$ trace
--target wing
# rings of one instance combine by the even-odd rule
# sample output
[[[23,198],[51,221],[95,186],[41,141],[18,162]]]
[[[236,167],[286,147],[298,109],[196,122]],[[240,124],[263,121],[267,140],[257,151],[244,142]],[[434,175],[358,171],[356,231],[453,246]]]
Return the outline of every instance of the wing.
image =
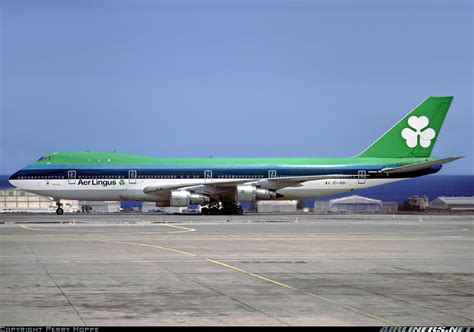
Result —
[[[279,177],[256,180],[247,179],[215,180],[211,183],[206,182],[198,183],[199,184],[193,183],[174,184],[170,185],[157,183],[148,186],[143,189],[144,192],[151,195],[165,195],[174,190],[186,190],[193,192],[207,194],[218,194],[228,192],[234,192],[236,186],[242,184],[253,185],[260,188],[267,189],[276,190],[287,187],[301,186],[301,184],[307,181],[341,178],[351,178],[351,175],[331,174],[333,175],[302,176],[288,177]]]
[[[187,189],[196,188],[201,186],[218,187],[232,187],[240,184],[249,182],[249,179],[236,179],[234,180],[225,180],[217,182],[212,183],[204,182],[204,180],[200,183],[192,182],[194,183],[170,184],[171,185],[156,183],[158,184],[153,184],[144,188],[143,191],[148,194],[154,194],[162,192],[167,191],[182,189]]]

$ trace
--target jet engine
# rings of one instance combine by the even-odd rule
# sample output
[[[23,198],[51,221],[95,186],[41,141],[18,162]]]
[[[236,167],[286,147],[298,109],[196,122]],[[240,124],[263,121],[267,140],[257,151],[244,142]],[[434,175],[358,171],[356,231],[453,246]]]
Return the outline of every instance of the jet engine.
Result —
[[[253,186],[249,185],[237,185],[236,188],[236,201],[241,202],[252,202],[258,200],[268,200],[276,198],[276,192],[270,190],[257,188]]]
[[[176,191],[171,191],[170,206],[177,207],[185,207],[191,204],[201,205],[208,204],[210,200],[209,196],[204,195],[200,194],[194,194],[184,190],[174,190]]]

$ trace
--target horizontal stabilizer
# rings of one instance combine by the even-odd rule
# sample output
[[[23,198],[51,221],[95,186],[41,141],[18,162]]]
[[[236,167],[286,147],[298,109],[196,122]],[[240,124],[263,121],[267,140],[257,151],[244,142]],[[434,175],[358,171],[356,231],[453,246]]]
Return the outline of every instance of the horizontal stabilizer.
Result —
[[[389,168],[382,169],[382,172],[390,174],[400,173],[411,172],[420,170],[432,167],[433,166],[445,164],[464,157],[448,157],[450,158],[439,159],[427,162],[419,163],[406,166]]]
[[[351,178],[353,175],[332,174],[327,175],[302,176],[288,177],[283,177],[269,178],[256,181],[255,184],[259,187],[267,189],[271,189],[276,190],[286,187],[290,187],[299,186],[303,183],[309,181],[321,180],[334,179],[344,179]]]

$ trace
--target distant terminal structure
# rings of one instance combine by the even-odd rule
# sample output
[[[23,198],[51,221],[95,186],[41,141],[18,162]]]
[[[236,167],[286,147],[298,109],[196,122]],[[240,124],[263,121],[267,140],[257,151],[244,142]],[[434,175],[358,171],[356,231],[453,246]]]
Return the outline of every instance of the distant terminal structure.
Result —
[[[121,212],[121,205],[119,201],[79,201],[79,205],[81,210],[81,212],[88,213],[116,213]]]
[[[365,212],[381,212],[382,208],[382,201],[356,195],[351,196],[337,199],[330,200],[330,212],[352,212],[356,213]]]
[[[317,201],[314,205],[314,213],[326,213],[330,212],[335,213],[394,213],[398,211],[398,202],[386,202],[357,195],[353,195],[347,197],[339,198],[328,201]]]
[[[38,195],[15,188],[9,183],[8,178],[2,176],[0,179],[0,213],[28,212],[35,213],[54,213],[56,208],[56,204],[51,198]],[[75,212],[79,210],[78,201],[63,200],[63,202],[65,211],[70,212]]]
[[[474,211],[474,196],[464,197],[451,197],[441,196],[432,201],[429,206],[431,210],[432,209],[448,211]]]
[[[44,212],[55,213],[56,205],[52,198],[42,196],[38,195],[14,188],[4,188],[0,190],[0,213],[17,212],[35,212],[39,213]],[[70,200],[62,200],[64,210],[67,212],[76,212],[80,209],[78,201]]]
[[[256,204],[257,212],[260,213],[293,213],[297,212],[297,207],[298,201],[296,200],[285,200],[281,201],[258,201]]]
[[[407,211],[425,211],[429,206],[429,200],[427,196],[422,196],[414,195],[405,200],[402,206],[402,210]]]
[[[176,214],[193,212],[197,212],[197,210],[192,210],[192,211],[186,207],[157,207],[155,203],[153,202],[144,202],[142,203],[141,212],[144,213],[157,213],[172,214]]]
[[[51,212],[54,212],[52,203],[55,203],[46,197],[35,195],[27,192],[11,188],[7,189],[0,189],[0,211],[6,212],[11,211],[27,211],[36,212],[47,211],[51,208]]]

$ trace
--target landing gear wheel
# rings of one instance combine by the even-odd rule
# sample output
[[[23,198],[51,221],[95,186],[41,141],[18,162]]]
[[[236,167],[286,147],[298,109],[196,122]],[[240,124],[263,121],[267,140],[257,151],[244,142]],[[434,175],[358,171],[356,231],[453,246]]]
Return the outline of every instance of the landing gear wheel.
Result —
[[[209,213],[210,212],[208,207],[202,207],[201,209],[201,213],[204,215],[208,215]]]
[[[237,202],[225,202],[224,201],[223,206],[220,210],[220,214],[225,215],[239,215],[243,213],[243,210]]]
[[[217,207],[211,207],[210,210],[210,214],[213,215],[218,215],[219,213],[219,208]]]
[[[64,212],[65,211],[61,208],[62,204],[59,200],[57,201],[56,202],[57,207],[56,211],[57,215],[62,215]]]

